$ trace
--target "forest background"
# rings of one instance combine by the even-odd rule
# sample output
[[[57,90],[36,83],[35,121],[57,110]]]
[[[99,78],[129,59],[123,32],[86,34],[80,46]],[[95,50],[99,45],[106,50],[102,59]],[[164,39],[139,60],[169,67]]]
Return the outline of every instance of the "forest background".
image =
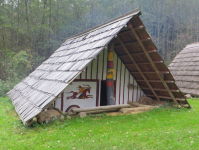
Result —
[[[76,34],[112,19],[139,7],[142,12],[141,18],[145,25],[148,32],[152,38],[166,64],[169,64],[174,57],[188,44],[199,41],[199,0],[0,0],[0,96],[5,96],[8,91],[17,83],[31,72],[46,59],[69,37]]]

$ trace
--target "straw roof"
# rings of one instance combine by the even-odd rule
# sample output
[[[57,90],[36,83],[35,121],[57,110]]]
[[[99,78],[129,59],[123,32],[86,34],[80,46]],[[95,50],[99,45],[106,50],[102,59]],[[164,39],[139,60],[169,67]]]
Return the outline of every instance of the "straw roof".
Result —
[[[17,112],[24,124],[39,114],[53,102],[59,95],[87,66],[107,45],[114,37],[114,50],[118,56],[127,68],[145,94],[150,97],[154,97],[158,99],[170,99],[176,102],[188,103],[173,81],[173,78],[163,61],[150,37],[146,31],[144,25],[139,17],[141,13],[139,9],[137,9],[113,20],[82,33],[70,38],[63,43],[59,49],[58,49],[34,71],[11,90],[7,95],[10,97]]]
[[[188,93],[192,95],[199,96],[199,43],[193,43],[188,45],[177,55],[169,66],[169,68],[172,74],[173,75],[177,85],[183,93]]]

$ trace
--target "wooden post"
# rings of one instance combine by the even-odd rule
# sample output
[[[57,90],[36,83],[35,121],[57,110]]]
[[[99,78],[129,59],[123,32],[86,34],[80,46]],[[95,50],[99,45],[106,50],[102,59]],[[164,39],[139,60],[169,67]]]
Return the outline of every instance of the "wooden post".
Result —
[[[113,86],[113,78],[115,74],[114,69],[113,61],[114,45],[114,41],[111,41],[108,46],[108,50],[107,65],[107,73],[106,80],[107,96],[107,105],[115,105],[114,91]]]

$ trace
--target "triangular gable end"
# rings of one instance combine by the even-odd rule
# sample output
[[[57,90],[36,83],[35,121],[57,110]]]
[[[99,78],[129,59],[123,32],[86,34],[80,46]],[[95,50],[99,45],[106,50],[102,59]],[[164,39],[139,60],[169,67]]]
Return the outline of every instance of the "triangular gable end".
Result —
[[[24,124],[40,113],[54,101],[58,96],[85,68],[106,46],[114,37],[115,39],[114,50],[131,74],[135,79],[140,87],[144,92],[146,96],[153,97],[157,99],[172,99],[176,104],[181,103],[187,104],[189,105],[183,95],[175,84],[174,80],[168,69],[164,63],[150,37],[146,31],[144,25],[138,16],[142,13],[137,9],[129,13],[90,30],[75,36],[69,39],[45,61],[34,71],[11,90],[7,95],[10,97],[17,112]]]

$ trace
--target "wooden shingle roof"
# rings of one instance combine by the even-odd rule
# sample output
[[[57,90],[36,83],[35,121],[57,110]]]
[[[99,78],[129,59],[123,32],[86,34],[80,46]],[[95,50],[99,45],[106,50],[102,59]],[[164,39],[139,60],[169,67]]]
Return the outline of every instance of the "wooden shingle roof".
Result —
[[[147,32],[144,25],[139,17],[141,13],[139,9],[133,11],[92,29],[72,37],[62,44],[60,48],[58,49],[34,71],[11,90],[7,95],[10,97],[17,112],[24,124],[39,114],[53,102],[58,96],[88,65],[107,45],[114,37],[114,50],[136,81],[145,94],[146,95],[158,99],[168,99],[173,100],[176,104],[181,103],[188,104],[184,96],[179,90],[175,83],[173,78],[158,52],[156,47]]]
[[[195,43],[187,45],[178,55],[177,55],[169,66],[169,68],[176,81],[177,86],[178,86],[183,93],[188,93],[195,96],[199,96],[199,43]]]
[[[87,31],[81,34],[75,36],[69,39],[61,45],[62,46],[53,53],[50,58],[45,61],[34,71],[27,77],[18,84],[10,91],[8,92],[8,96],[10,97],[17,112],[23,122],[24,123],[28,121],[39,114],[45,107],[55,99],[84,69],[104,48],[114,37],[127,23],[133,16],[139,14],[140,10],[137,9],[125,15],[110,21],[104,24]]]

